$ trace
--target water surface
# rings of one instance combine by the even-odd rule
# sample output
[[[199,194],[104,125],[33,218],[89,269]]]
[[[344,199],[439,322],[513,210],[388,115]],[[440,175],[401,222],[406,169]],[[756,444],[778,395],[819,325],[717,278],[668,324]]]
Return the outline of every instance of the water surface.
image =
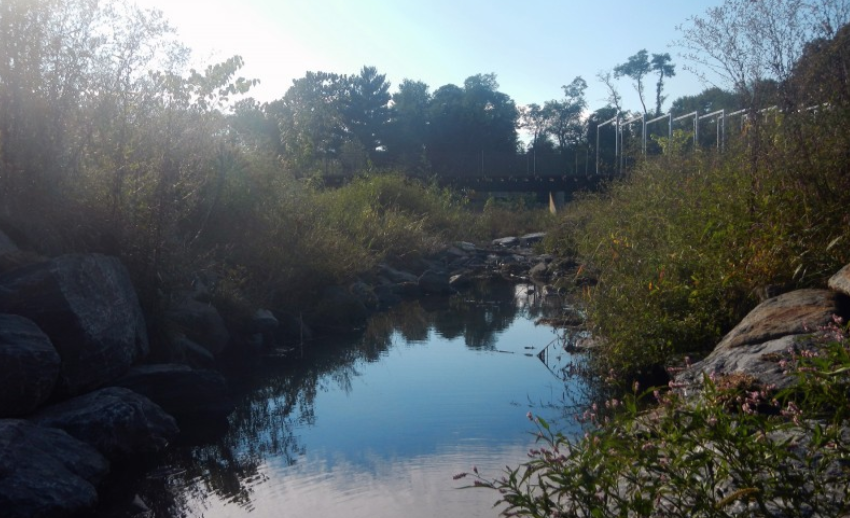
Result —
[[[446,299],[426,299],[374,317],[361,337],[314,342],[298,347],[285,358],[266,358],[236,385],[239,401],[226,435],[205,445],[174,448],[135,489],[157,517],[282,517],[409,518],[492,517],[498,514],[492,507],[497,495],[489,490],[458,490],[465,481],[454,481],[452,475],[474,468],[494,477],[524,460],[534,438],[527,412],[542,416],[569,432],[578,430],[571,418],[584,393],[581,384],[562,375],[569,358],[559,347],[564,333],[533,321],[560,310],[560,301],[543,305],[530,285],[487,284],[470,293]]]

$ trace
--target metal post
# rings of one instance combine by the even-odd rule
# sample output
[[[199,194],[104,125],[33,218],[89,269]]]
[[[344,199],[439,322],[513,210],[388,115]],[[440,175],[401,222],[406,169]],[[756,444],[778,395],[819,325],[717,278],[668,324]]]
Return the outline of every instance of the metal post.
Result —
[[[596,161],[595,167],[597,177],[599,174],[599,144],[600,128],[601,126],[597,124],[596,133],[596,158],[595,163]]]
[[[699,116],[698,112],[694,112],[694,149],[699,149]]]
[[[615,131],[615,159],[617,167],[617,174],[620,175],[622,167],[620,159],[620,141],[621,137],[620,128],[620,116],[619,111],[616,116]]]

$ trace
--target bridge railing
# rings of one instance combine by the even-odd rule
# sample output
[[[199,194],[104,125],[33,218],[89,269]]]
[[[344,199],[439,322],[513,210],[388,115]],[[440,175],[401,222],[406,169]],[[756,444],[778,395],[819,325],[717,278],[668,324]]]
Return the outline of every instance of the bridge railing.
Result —
[[[628,162],[634,158],[632,154],[637,150],[644,156],[660,153],[660,147],[655,142],[661,136],[672,142],[674,138],[674,131],[684,127],[689,134],[693,149],[715,148],[719,152],[725,152],[731,137],[742,134],[750,116],[746,110],[731,111],[719,110],[710,113],[702,114],[696,111],[679,115],[670,112],[650,119],[645,115],[631,115],[619,113],[614,117],[597,125],[595,148],[596,152],[594,169],[598,175],[612,168],[605,162],[601,128],[611,125],[614,129],[614,141],[613,172],[622,173]],[[778,110],[775,105],[758,111],[759,115]],[[800,110],[800,112],[815,112],[824,106],[813,106]],[[635,138],[640,139],[635,146]]]

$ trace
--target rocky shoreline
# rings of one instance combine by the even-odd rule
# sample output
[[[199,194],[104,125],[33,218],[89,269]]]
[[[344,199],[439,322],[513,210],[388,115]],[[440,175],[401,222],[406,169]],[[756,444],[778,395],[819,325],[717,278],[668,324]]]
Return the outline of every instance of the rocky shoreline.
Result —
[[[350,331],[363,324],[370,314],[411,298],[455,293],[476,280],[503,277],[515,281],[534,280],[545,293],[558,294],[575,263],[532,252],[532,247],[544,237],[542,233],[496,240],[485,248],[461,241],[404,269],[385,264],[347,287],[327,287],[314,311],[297,317],[260,308],[249,321],[233,329],[209,301],[209,280],[194,282],[192,290],[174,295],[165,315],[174,331],[163,341],[149,341],[145,320],[127,271],[117,258],[96,254],[65,255],[47,259],[21,251],[0,232],[0,474],[0,505],[5,517],[78,517],[98,504],[98,489],[114,469],[163,450],[185,429],[206,421],[224,425],[233,407],[224,376],[214,369],[222,359],[267,352],[318,333]]]

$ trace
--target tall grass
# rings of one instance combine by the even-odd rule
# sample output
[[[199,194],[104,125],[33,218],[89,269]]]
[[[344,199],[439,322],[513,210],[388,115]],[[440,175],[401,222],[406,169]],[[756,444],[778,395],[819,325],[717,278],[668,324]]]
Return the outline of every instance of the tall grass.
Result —
[[[605,345],[595,357],[602,372],[613,369],[627,378],[647,373],[679,353],[709,350],[767,292],[786,291],[796,287],[825,285],[825,279],[850,260],[850,246],[846,233],[850,192],[847,172],[846,135],[821,121],[777,119],[765,123],[759,147],[744,143],[722,155],[711,152],[672,154],[642,162],[627,178],[612,184],[606,193],[588,196],[569,206],[549,244],[551,250],[572,250],[579,253],[600,278],[597,286],[586,291],[592,325],[605,339]]]

